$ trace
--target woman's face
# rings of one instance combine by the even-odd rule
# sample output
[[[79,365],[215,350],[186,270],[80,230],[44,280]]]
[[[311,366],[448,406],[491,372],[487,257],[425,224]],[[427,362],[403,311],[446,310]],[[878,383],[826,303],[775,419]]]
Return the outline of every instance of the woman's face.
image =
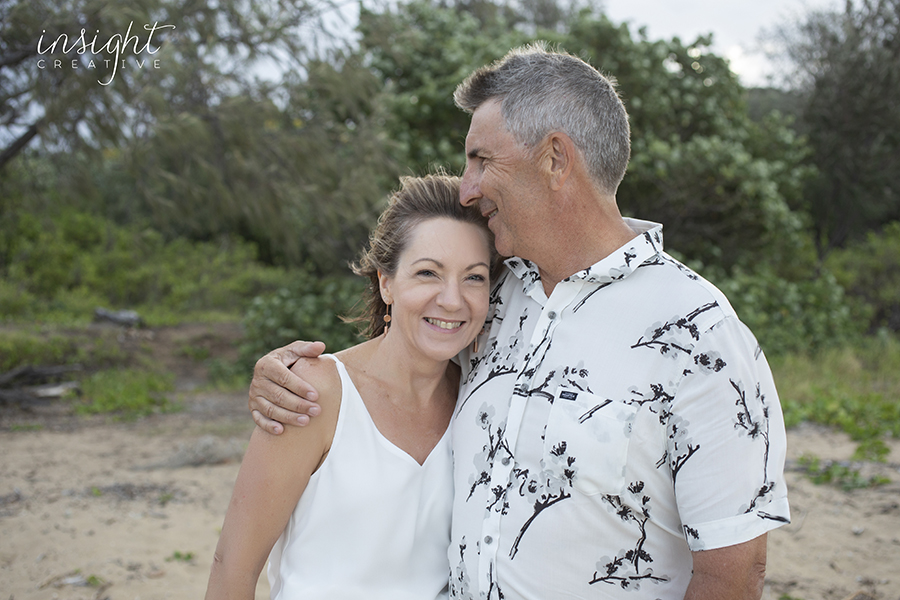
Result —
[[[412,231],[406,248],[400,257],[396,274],[391,277],[381,275],[380,282],[383,297],[391,306],[392,318],[389,335],[398,335],[415,350],[433,359],[446,360],[454,356],[471,342],[483,327],[488,308],[490,259],[491,255],[488,236],[485,230],[475,225],[446,218],[433,218],[418,224]]]

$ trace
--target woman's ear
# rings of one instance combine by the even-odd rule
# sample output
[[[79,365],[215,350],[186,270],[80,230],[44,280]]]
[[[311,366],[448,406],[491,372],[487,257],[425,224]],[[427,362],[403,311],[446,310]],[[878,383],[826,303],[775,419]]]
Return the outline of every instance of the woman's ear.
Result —
[[[377,273],[380,293],[383,300],[387,305],[391,305],[393,301],[391,291],[391,278],[384,274],[379,270]]]

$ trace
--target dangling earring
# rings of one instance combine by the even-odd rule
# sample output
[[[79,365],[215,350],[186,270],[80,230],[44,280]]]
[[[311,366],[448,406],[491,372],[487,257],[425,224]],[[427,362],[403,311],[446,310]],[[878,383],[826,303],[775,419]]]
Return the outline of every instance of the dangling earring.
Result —
[[[389,329],[389,325],[391,321],[391,305],[387,303],[387,313],[383,316],[384,326],[384,334],[386,335]]]
[[[477,334],[475,338],[473,344],[472,351],[473,355],[478,353],[479,343],[478,344],[479,337],[485,333],[486,327],[482,327],[481,331]]]

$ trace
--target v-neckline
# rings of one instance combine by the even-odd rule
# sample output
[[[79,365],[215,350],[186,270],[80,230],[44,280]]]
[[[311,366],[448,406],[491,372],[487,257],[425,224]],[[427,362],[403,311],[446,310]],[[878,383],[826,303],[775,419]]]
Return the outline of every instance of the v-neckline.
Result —
[[[413,465],[422,469],[436,453],[435,451],[444,443],[450,432],[452,423],[452,417],[442,435],[438,441],[430,450],[428,454],[422,463],[417,460],[408,452],[399,446],[382,433],[372,416],[357,386],[345,365],[336,355],[329,355],[333,358],[352,388],[353,393],[359,401],[366,416],[376,433],[379,439],[394,453],[399,455],[405,460],[411,461]]]

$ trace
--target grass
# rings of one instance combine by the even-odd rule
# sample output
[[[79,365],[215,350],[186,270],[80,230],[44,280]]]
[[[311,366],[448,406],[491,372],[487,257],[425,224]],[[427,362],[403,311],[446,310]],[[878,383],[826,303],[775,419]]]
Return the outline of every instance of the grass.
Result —
[[[74,405],[75,414],[90,414],[113,413],[122,418],[134,418],[158,412],[170,412],[176,410],[177,406],[168,396],[174,389],[174,375],[134,369],[100,371],[89,376],[82,383],[82,398],[76,399]]]
[[[790,428],[802,422],[818,423],[844,431],[857,443],[853,460],[884,461],[890,452],[885,440],[900,437],[900,339],[883,331],[878,335],[863,340],[852,346],[828,349],[812,355],[790,354],[771,362],[784,413],[786,426]],[[798,463],[813,483],[834,485],[846,490],[869,487],[890,483],[883,476],[863,477],[859,469],[845,463],[823,460],[811,455],[803,455]]]
[[[877,475],[867,478],[863,477],[859,470],[849,465],[834,461],[822,461],[817,457],[810,455],[803,455],[799,461],[801,467],[812,481],[817,484],[829,484],[836,485],[847,491],[855,489],[866,488],[890,483],[889,479]]]
[[[167,562],[178,561],[191,563],[195,558],[194,552],[188,552],[174,551],[173,554],[165,559]]]
[[[129,359],[116,338],[118,332],[114,330],[101,331],[91,330],[85,327],[71,327],[29,325],[13,327],[5,326],[0,331],[0,373],[25,365],[57,365],[114,366],[124,364]]]
[[[884,460],[889,451],[885,441],[889,437],[900,438],[900,341],[894,336],[883,334],[863,340],[854,346],[825,350],[811,356],[792,354],[773,361],[772,367],[784,411],[786,426],[790,428],[804,421],[813,422],[835,427],[847,433],[858,444],[854,458],[861,460]]]

